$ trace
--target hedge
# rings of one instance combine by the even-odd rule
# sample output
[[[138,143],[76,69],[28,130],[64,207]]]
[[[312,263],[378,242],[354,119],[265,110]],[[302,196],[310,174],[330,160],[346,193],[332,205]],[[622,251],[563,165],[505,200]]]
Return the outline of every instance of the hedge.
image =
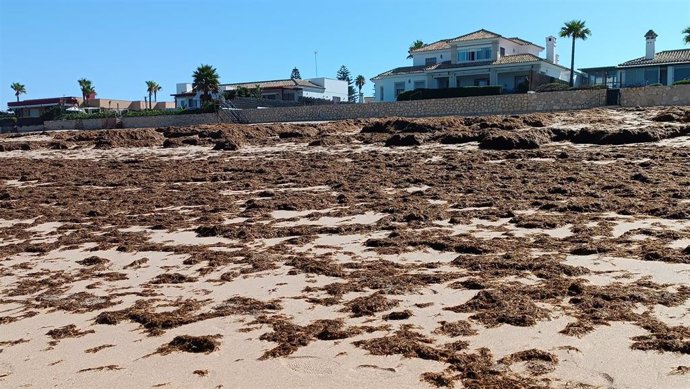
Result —
[[[411,91],[406,91],[397,96],[397,101],[421,100],[428,99],[436,99],[479,96],[500,95],[502,92],[502,86],[483,86],[481,87],[464,87],[454,88],[432,89],[418,89]]]
[[[202,109],[191,109],[161,110],[128,111],[121,114],[121,117],[135,117],[150,116],[173,115],[189,114],[212,113],[216,112],[215,107],[206,107]],[[91,113],[92,114],[81,113],[67,114],[63,115],[58,119],[66,120],[89,119],[108,118],[117,117],[116,112],[112,111],[103,111],[105,112]]]
[[[690,79],[686,79],[684,80],[675,81],[673,84],[674,85],[685,85],[690,84]]]

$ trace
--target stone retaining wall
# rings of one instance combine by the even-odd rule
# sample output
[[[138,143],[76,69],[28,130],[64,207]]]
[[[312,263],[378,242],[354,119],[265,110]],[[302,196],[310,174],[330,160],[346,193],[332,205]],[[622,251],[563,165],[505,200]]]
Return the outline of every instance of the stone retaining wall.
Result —
[[[606,90],[582,90],[573,91],[470,97],[394,102],[387,102],[364,104],[355,104],[324,106],[311,106],[248,110],[243,110],[242,115],[251,123],[339,120],[344,119],[387,117],[391,116],[414,117],[460,115],[514,114],[522,113],[567,110],[583,109],[601,106],[605,105],[606,95]]]
[[[675,85],[671,86],[659,86],[635,88],[627,88],[621,89],[620,104],[625,107],[638,106],[658,106],[681,105],[690,105],[690,85]]]
[[[204,114],[174,115],[143,116],[139,117],[125,117],[121,119],[123,128],[142,128],[155,127],[178,126],[189,126],[219,122],[218,114],[213,113],[208,113]],[[91,130],[109,128],[114,128],[113,118],[105,118],[103,119],[60,120],[54,121],[46,121],[44,124],[45,130],[78,129]]]
[[[487,96],[380,103],[319,105],[315,106],[281,107],[262,109],[247,109],[236,112],[250,123],[341,120],[346,119],[388,117],[392,116],[411,117],[462,115],[518,114],[525,113],[584,109],[603,106],[606,101],[606,90],[581,90],[571,91]],[[141,117],[124,117],[121,122],[123,128],[135,128],[200,125],[220,122],[219,115],[214,113],[205,114],[145,116]],[[103,119],[49,121],[45,123],[46,130],[67,129],[90,129],[113,128],[112,119]],[[223,116],[232,119],[232,114]]]

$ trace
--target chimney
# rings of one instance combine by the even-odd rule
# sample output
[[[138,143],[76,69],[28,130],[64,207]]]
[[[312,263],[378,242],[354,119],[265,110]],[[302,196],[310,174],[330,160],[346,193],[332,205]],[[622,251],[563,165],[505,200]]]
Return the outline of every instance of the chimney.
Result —
[[[652,30],[650,30],[645,34],[646,42],[646,52],[645,59],[654,59],[655,55],[655,41],[658,35]]]
[[[555,56],[556,38],[553,36],[548,36],[546,39],[546,60],[549,62],[553,63],[557,63],[557,60]]]

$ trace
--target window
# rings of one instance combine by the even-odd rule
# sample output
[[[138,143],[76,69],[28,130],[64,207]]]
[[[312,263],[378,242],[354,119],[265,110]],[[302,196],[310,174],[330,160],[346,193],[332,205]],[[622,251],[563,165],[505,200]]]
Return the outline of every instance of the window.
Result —
[[[395,90],[394,96],[397,98],[399,94],[403,93],[405,90],[405,82],[396,82],[394,85],[394,92]]]
[[[489,84],[489,79],[487,78],[483,78],[481,79],[475,79],[474,81],[474,85],[477,86],[488,86]]]
[[[500,55],[501,57],[505,56],[505,49],[506,48],[502,47],[500,49]]]
[[[196,100],[194,99],[189,99],[188,104],[190,109],[191,108],[197,108]]]
[[[674,81],[678,81],[683,80],[690,79],[690,66],[685,66],[681,67],[679,66],[675,66],[674,69]]]
[[[382,85],[380,88],[380,101],[384,101],[384,89]]]
[[[440,77],[436,79],[438,89],[442,89],[449,88],[449,77]]]
[[[414,89],[421,89],[425,88],[425,81],[421,80],[423,81],[415,81],[414,84]]]
[[[481,61],[490,60],[492,56],[491,52],[491,48],[488,47],[484,48],[472,49],[460,50],[458,53],[458,61],[460,62],[477,61]]]
[[[435,65],[437,63],[437,59],[436,57],[432,57],[430,58],[426,58],[425,60],[425,64],[426,66]]]

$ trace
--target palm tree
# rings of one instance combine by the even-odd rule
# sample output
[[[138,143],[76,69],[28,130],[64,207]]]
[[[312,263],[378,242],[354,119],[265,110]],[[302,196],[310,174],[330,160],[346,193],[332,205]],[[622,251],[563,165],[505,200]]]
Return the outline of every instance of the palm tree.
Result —
[[[161,86],[154,81],[146,81],[148,96],[149,94],[149,109],[153,108],[152,107],[152,94],[155,100],[157,100],[157,92],[161,90],[162,88]]]
[[[410,46],[408,52],[409,53],[410,53],[407,57],[407,59],[413,58],[411,52],[425,46],[425,44],[420,40],[415,40]]]
[[[355,80],[355,84],[358,88],[360,96],[362,92],[361,93],[362,88],[366,83],[365,77],[361,75],[358,75]]]
[[[82,93],[83,101],[84,103],[88,102],[88,99],[91,94],[95,94],[96,93],[91,81],[87,79],[83,78],[78,80],[78,82],[80,89]]]
[[[19,96],[20,94],[24,94],[28,93],[26,91],[25,85],[16,82],[11,84],[11,88],[14,90],[16,98],[17,98],[17,102],[19,102]]]
[[[202,99],[207,101],[210,100],[210,92],[218,92],[220,86],[219,77],[215,68],[210,65],[205,65],[201,64],[193,74],[193,90],[199,92],[203,92]]]
[[[591,35],[591,31],[585,26],[585,21],[579,20],[573,20],[565,23],[560,32],[560,37],[572,37],[572,45],[571,60],[570,75],[569,86],[573,88],[574,82],[574,69],[575,49],[575,45],[576,39],[580,39],[585,40]]]
[[[157,92],[163,89],[162,88],[159,84],[156,83],[154,89],[153,88],[154,97],[154,101],[157,101]]]
[[[686,44],[690,44],[690,26],[686,28],[681,32],[684,34],[685,34],[684,39],[684,43]]]

